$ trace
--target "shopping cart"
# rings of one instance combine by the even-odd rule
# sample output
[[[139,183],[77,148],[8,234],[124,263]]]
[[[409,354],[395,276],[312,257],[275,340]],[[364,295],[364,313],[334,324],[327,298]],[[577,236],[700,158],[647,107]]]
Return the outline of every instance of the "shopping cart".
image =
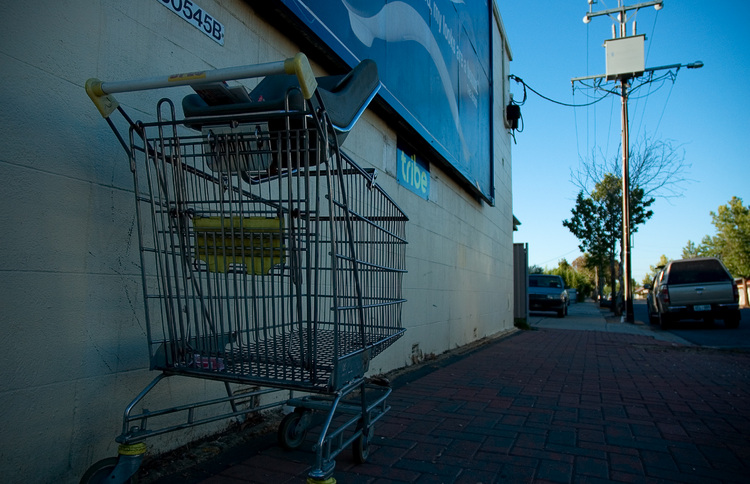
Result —
[[[90,79],[85,88],[129,156],[134,182],[149,352],[152,369],[161,373],[129,404],[125,412],[118,457],[98,462],[89,469],[82,482],[127,482],[139,468],[146,449],[144,439],[168,432],[283,405],[294,408],[281,422],[278,433],[280,445],[289,450],[303,445],[314,412],[323,417],[310,478],[315,481],[331,480],[336,455],[351,444],[355,461],[366,461],[375,423],[388,411],[389,385],[364,378],[371,359],[401,337],[402,276],[405,271],[405,214],[375,182],[375,171],[363,169],[340,151],[338,147],[380,87],[374,62],[364,61],[345,76],[315,78],[303,53],[287,61],[115,83]],[[138,404],[163,380],[176,375],[224,382],[228,396],[159,410],[135,412]],[[191,85],[195,92],[182,99],[182,117],[171,99],[159,100],[155,122],[132,121],[112,93]],[[243,87],[230,87],[225,80],[265,77],[249,94]],[[129,127],[127,139],[110,116],[117,110]],[[162,417],[183,420],[156,428],[153,423]],[[253,391],[234,392],[230,384],[250,385]]]

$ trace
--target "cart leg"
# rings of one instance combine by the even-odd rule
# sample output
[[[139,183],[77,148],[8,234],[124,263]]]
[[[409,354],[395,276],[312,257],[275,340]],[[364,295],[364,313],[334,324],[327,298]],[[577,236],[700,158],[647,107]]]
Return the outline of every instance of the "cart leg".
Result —
[[[234,394],[229,383],[230,382],[224,382],[226,392],[228,397],[232,398],[229,403],[234,414],[238,414],[238,408],[233,397],[234,397]],[[246,417],[243,415],[238,415],[237,418],[238,422],[243,423]]]
[[[331,443],[328,439],[328,434],[333,421],[333,417],[342,398],[347,392],[340,392],[331,403],[328,413],[318,440],[314,447],[316,454],[315,465],[308,475],[308,484],[335,484],[335,480],[332,476],[335,465],[335,461],[330,455],[330,447]]]
[[[318,438],[313,448],[315,455],[315,463],[308,475],[308,484],[332,484],[335,465],[335,457],[351,443],[355,462],[362,463],[367,461],[374,434],[375,423],[390,410],[385,401],[391,392],[390,386],[376,383],[368,384],[364,379],[360,379],[326,398],[316,398],[311,396],[288,400],[286,404],[297,408],[294,412],[286,417],[279,430],[280,440],[284,448],[294,448],[283,444],[282,437],[301,443],[302,437],[297,436],[300,429],[307,427],[298,425],[303,413],[307,411],[322,411],[327,415]],[[348,416],[346,420],[334,422],[334,416],[337,412],[339,416]],[[347,401],[345,397],[358,390],[361,394]]]

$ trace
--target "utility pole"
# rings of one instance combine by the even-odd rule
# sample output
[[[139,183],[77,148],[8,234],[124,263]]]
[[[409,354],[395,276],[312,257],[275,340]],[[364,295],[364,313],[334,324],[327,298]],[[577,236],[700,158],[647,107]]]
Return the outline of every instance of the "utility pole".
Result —
[[[633,302],[633,293],[631,285],[631,246],[630,242],[631,228],[630,204],[629,168],[628,88],[630,79],[640,76],[647,72],[664,69],[678,69],[684,66],[690,68],[700,68],[704,64],[699,61],[684,65],[679,64],[646,69],[645,64],[643,44],[645,37],[636,35],[636,22],[632,21],[632,35],[627,37],[628,12],[637,11],[641,8],[653,6],[657,10],[663,9],[663,0],[653,0],[628,6],[623,5],[623,0],[618,0],[618,7],[597,12],[592,12],[592,7],[596,0],[588,0],[589,11],[583,18],[583,23],[589,23],[592,17],[607,15],[620,25],[618,30],[614,23],[612,27],[613,39],[605,42],[606,56],[606,75],[573,78],[571,82],[602,78],[619,81],[622,110],[621,120],[622,124],[622,225],[621,256],[624,273],[623,282],[624,321],[634,323]]]
[[[621,78],[622,130],[622,220],[623,225],[621,246],[622,250],[622,263],[624,271],[623,284],[623,292],[625,312],[624,319],[631,324],[634,320],[631,281],[630,222],[630,199],[629,176],[629,138],[628,105],[627,94],[628,84],[626,78]]]

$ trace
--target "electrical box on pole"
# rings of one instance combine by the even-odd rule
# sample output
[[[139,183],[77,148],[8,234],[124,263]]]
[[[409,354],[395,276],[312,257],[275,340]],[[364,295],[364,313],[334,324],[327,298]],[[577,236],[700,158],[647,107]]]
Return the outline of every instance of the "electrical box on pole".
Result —
[[[644,47],[645,35],[635,35],[637,36],[623,37],[607,40],[604,43],[606,55],[606,81],[642,76],[645,69],[645,62]]]

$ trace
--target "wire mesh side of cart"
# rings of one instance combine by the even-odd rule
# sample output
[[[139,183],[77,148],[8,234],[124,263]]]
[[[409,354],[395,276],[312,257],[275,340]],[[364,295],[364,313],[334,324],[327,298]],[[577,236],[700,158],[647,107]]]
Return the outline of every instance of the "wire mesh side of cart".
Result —
[[[134,171],[148,331],[152,368],[207,378],[321,392],[335,390],[366,371],[369,360],[401,336],[401,280],[405,267],[405,215],[374,181],[373,176],[339,153],[329,127],[309,112],[217,118],[198,127],[187,120],[175,120],[170,101],[160,102],[159,121],[131,128],[131,166]]]

